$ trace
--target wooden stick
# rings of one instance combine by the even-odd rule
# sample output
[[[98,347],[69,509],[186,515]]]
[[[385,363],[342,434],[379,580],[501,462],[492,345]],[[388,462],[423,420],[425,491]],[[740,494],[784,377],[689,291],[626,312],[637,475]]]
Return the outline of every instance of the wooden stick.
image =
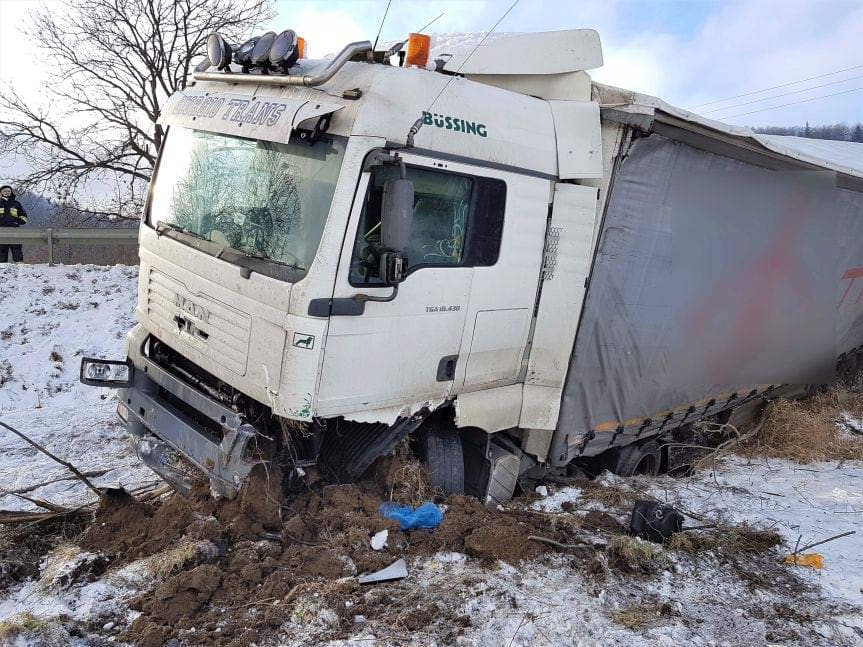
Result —
[[[799,549],[799,552],[830,542],[836,539],[851,535],[857,533],[856,529],[851,531],[845,532],[831,537],[827,539],[804,546]],[[796,549],[794,553],[798,552]]]
[[[0,426],[1,426],[19,437],[53,460],[67,468],[90,489],[101,498],[102,491],[98,488],[82,473],[70,463],[59,458],[50,452],[45,448],[14,428],[0,420]]]
[[[537,536],[531,535],[527,537],[530,541],[531,540],[551,545],[561,549],[569,549],[582,548],[590,545],[586,543],[572,544],[564,544],[548,538]]]
[[[46,486],[52,484],[68,480],[76,479],[78,477],[72,476],[63,476],[47,481],[33,484],[19,489],[9,490],[0,488],[0,495],[6,495],[25,494]],[[84,476],[91,477],[99,477],[116,468],[110,468],[83,472]]]
[[[40,522],[71,515],[89,509],[85,507],[69,509],[62,512],[44,511],[46,512],[25,512],[0,510],[0,524],[9,524],[40,523]]]
[[[21,494],[13,493],[9,493],[10,495],[27,501],[39,507],[52,512],[67,513],[70,509],[70,508],[49,502],[41,498],[31,497]]]

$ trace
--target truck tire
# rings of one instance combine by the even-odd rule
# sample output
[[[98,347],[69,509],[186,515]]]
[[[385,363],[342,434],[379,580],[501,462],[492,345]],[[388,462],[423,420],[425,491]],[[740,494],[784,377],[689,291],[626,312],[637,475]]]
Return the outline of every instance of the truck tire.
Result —
[[[434,489],[446,496],[453,494],[464,494],[464,461],[461,440],[457,431],[444,425],[431,425],[423,435],[420,440],[421,451],[429,472],[430,483]]]
[[[637,475],[656,476],[659,472],[661,461],[661,449],[658,443],[652,440],[641,443],[634,443],[626,446],[621,449],[612,471],[619,476],[629,477]]]

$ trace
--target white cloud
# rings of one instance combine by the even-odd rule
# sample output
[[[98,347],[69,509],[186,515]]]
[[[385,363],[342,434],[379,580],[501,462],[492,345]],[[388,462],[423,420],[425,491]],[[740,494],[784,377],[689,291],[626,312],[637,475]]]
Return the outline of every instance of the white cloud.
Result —
[[[623,33],[609,32],[604,39],[607,65],[594,76],[598,80],[657,95],[684,108],[861,64],[859,36],[863,33],[863,4],[835,4],[794,1],[780,4],[766,0],[738,0],[723,4],[698,27],[688,34],[654,33],[630,37]],[[710,113],[711,117],[740,124],[769,124],[784,125],[858,120],[863,112],[863,91],[735,117],[739,114],[863,86],[863,78],[744,106],[738,104],[863,74],[861,70],[704,107],[704,111],[722,106],[729,109]]]
[[[336,53],[350,42],[368,39],[369,35],[353,14],[343,10],[323,10],[307,7],[295,12],[283,8],[278,20],[285,23],[284,29],[291,28],[307,41],[307,56],[313,58],[321,58],[328,54]],[[280,30],[273,27],[274,31]]]

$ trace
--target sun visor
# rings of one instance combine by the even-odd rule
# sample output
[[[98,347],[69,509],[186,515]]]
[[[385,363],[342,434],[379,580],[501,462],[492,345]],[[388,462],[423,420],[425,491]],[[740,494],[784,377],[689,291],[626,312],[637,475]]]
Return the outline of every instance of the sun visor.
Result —
[[[206,131],[276,142],[288,142],[292,131],[300,122],[335,112],[344,107],[338,104],[317,102],[304,99],[290,99],[268,96],[258,96],[190,90],[173,94],[163,109],[158,122],[163,125],[174,125]]]
[[[505,34],[482,40],[476,44],[469,39],[452,48],[437,48],[435,53],[440,55],[451,54],[444,66],[444,71],[469,75],[546,75],[588,70],[597,68],[603,65],[602,49],[598,33],[590,28],[549,32]]]

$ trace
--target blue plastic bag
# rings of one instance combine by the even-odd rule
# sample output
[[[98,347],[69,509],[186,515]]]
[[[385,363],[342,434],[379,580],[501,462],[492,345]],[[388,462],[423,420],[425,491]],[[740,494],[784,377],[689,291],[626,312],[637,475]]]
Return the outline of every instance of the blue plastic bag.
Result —
[[[379,508],[380,514],[386,518],[399,522],[402,531],[417,529],[433,529],[439,526],[443,518],[443,513],[438,506],[431,502],[424,503],[414,510],[411,506],[400,505],[394,502],[383,502]]]

